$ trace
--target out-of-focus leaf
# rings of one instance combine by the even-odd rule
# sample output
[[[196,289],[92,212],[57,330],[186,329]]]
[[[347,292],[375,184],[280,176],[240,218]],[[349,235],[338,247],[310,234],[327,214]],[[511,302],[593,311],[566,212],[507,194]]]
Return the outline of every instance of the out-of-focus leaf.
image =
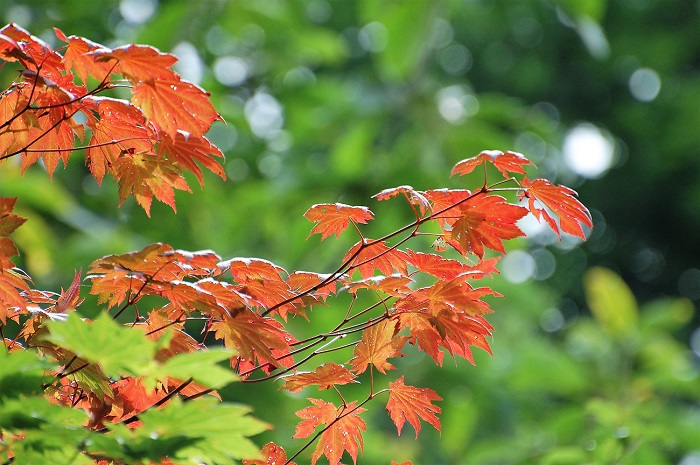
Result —
[[[249,408],[228,403],[220,403],[214,398],[204,398],[184,403],[175,398],[162,409],[152,409],[139,415],[143,426],[133,431],[122,424],[108,426],[111,432],[88,447],[92,451],[108,450],[113,455],[119,444],[127,444],[118,455],[130,463],[152,457],[161,457],[164,451],[177,464],[191,464],[208,463],[226,465],[236,465],[239,458],[260,458],[260,450],[248,437],[268,429],[268,425],[248,415]]]
[[[583,277],[587,300],[590,310],[597,321],[606,332],[617,339],[628,336],[638,329],[639,312],[636,300],[630,289],[622,279],[611,270],[600,267],[595,267],[588,270]]]
[[[40,359],[36,353],[32,351],[21,351],[9,352],[4,349],[0,349],[0,403],[5,399],[12,398],[41,392],[41,386],[45,379],[45,371],[49,365],[47,361]],[[0,424],[2,424],[2,417],[0,414]]]
[[[158,349],[167,344],[169,337],[163,337],[156,342],[148,339],[142,332],[117,324],[108,313],[103,313],[91,323],[81,319],[79,315],[73,313],[64,321],[51,321],[47,322],[50,333],[45,339],[74,353],[90,362],[100,365],[105,373],[114,378],[125,375],[139,376],[147,374],[155,368],[154,354]]]
[[[168,376],[183,380],[191,377],[197,382],[205,385],[211,388],[218,388],[238,379],[232,370],[219,366],[217,363],[228,359],[232,356],[232,351],[222,349],[213,349],[206,351],[198,351],[178,354],[168,360],[159,368],[154,376],[159,379],[163,376]]]

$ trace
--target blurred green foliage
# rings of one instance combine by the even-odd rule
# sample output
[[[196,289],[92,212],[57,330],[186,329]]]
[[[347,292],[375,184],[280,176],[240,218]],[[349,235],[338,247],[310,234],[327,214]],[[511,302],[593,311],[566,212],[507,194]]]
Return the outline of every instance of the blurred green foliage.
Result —
[[[9,163],[0,164],[0,196],[19,196],[18,213],[31,219],[16,233],[24,266],[41,287],[68,286],[76,270],[105,254],[131,251],[158,240],[183,249],[213,249],[223,256],[259,256],[291,269],[328,271],[350,245],[342,239],[320,246],[315,238],[305,241],[310,226],[301,215],[313,203],[338,201],[369,206],[378,213],[367,234],[373,237],[403,225],[411,216],[409,209],[369,202],[371,196],[385,188],[409,183],[419,189],[461,186],[478,178],[446,179],[453,163],[485,149],[515,149],[538,164],[537,174],[574,187],[593,214],[595,225],[586,244],[557,239],[527,223],[532,240],[511,244],[517,251],[502,261],[503,274],[493,285],[507,297],[494,304],[494,358],[478,353],[476,367],[449,364],[437,370],[421,354],[411,353],[401,363],[413,385],[434,387],[443,397],[443,435],[426,429],[417,443],[409,433],[397,438],[384,412],[372,412],[363,463],[387,463],[391,457],[420,464],[562,464],[603,463],[692,465],[700,463],[699,346],[695,308],[700,297],[700,209],[700,109],[700,5],[694,0],[628,0],[208,0],[37,1],[4,0],[0,14],[48,40],[54,27],[107,44],[147,43],[180,56],[179,72],[206,88],[228,124],[214,126],[209,136],[226,151],[228,182],[207,176],[205,190],[177,196],[178,214],[155,204],[150,222],[131,200],[118,210],[115,185],[96,186],[77,156],[52,184],[37,167],[20,177]],[[302,407],[304,395],[288,397],[289,411],[279,412],[274,385],[261,386],[253,393],[234,383],[224,394],[255,407],[257,417],[279,424],[260,441],[272,438],[293,449],[294,406]],[[0,83],[6,85],[14,77],[0,71]]]

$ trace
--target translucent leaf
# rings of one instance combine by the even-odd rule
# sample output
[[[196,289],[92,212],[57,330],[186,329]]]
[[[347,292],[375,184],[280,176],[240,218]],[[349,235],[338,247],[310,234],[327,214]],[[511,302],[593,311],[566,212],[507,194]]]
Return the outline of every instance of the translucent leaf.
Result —
[[[597,321],[611,336],[618,337],[628,335],[637,329],[639,313],[637,303],[631,290],[621,278],[611,270],[600,267],[595,267],[588,270],[584,276],[584,282],[587,302],[593,315]]]

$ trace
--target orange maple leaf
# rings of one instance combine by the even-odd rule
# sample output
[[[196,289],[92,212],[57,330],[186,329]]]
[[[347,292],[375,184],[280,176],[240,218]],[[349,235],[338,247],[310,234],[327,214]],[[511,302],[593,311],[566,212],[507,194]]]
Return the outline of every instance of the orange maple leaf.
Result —
[[[378,200],[386,200],[402,193],[408,201],[413,205],[418,206],[422,214],[430,208],[430,203],[423,193],[415,190],[412,186],[404,185],[393,188],[385,189],[372,197]]]
[[[533,165],[530,161],[520,153],[508,151],[504,152],[497,150],[487,150],[474,157],[460,161],[454,166],[450,176],[457,174],[462,175],[470,173],[477,167],[482,164],[487,162],[493,164],[501,173],[505,178],[509,178],[509,173],[515,173],[524,174],[525,172],[523,165]]]
[[[139,82],[152,81],[156,79],[172,80],[177,74],[169,68],[176,63],[177,59],[174,55],[161,52],[153,46],[132,44],[123,46],[110,50],[103,47],[91,53],[98,61],[108,63],[114,66],[114,60],[118,61],[114,67],[115,72],[122,74],[134,84]]]
[[[239,359],[245,360],[251,363],[268,364],[275,367],[289,363],[281,363],[275,351],[286,354],[290,353],[290,344],[296,340],[282,328],[280,323],[272,318],[260,316],[247,308],[238,312],[233,316],[224,315],[223,320],[212,323],[211,330],[215,332],[215,338],[223,339],[225,347],[237,351]],[[291,361],[293,357],[286,357],[287,361]]]
[[[145,117],[139,109],[127,101],[109,98],[100,97],[90,99],[89,103],[94,103],[94,111],[98,112],[99,118],[89,116],[86,124],[92,131],[92,135],[86,154],[86,160],[90,171],[100,185],[106,173],[111,173],[114,165],[123,154],[148,153],[154,153],[155,149],[152,142],[155,138],[153,131],[147,125]]]
[[[200,184],[203,188],[203,175],[202,171],[196,162],[198,162],[213,173],[223,179],[227,179],[222,166],[216,161],[215,157],[224,158],[224,156],[220,149],[210,142],[206,137],[189,134],[179,130],[174,137],[164,133],[162,138],[158,145],[157,149],[159,155],[166,156],[180,171],[185,169],[193,172]]]
[[[395,368],[392,364],[387,361],[389,358],[405,356],[400,352],[408,339],[408,336],[397,336],[397,320],[383,320],[378,323],[362,331],[362,338],[358,344],[354,347],[354,356],[349,363],[352,364],[354,371],[359,374],[364,372],[369,365],[373,365],[381,373],[385,374],[387,370],[391,370]]]
[[[159,129],[173,138],[177,137],[178,132],[182,131],[199,137],[208,131],[212,123],[217,120],[223,120],[209,100],[209,94],[195,84],[182,80],[177,76],[168,80],[152,80],[140,82],[132,90],[133,96],[132,100],[134,104],[140,107],[149,120]]]
[[[119,185],[118,191],[121,205],[129,195],[133,195],[137,202],[144,210],[150,218],[150,209],[153,197],[169,206],[176,212],[175,197],[175,189],[190,192],[192,191],[185,179],[171,162],[157,155],[139,153],[135,154],[123,154],[113,164],[113,174]]]
[[[305,387],[312,385],[318,385],[318,390],[329,389],[335,385],[341,385],[355,382],[355,375],[343,366],[335,363],[327,363],[318,367],[312,372],[299,373],[281,378],[285,383],[279,388],[285,390],[292,392],[299,392]]]
[[[389,384],[389,399],[386,408],[400,435],[406,420],[412,425],[415,430],[417,438],[421,428],[420,418],[428,422],[439,431],[440,429],[440,422],[436,415],[441,412],[441,408],[432,404],[433,401],[439,401],[443,399],[436,392],[431,389],[408,386],[404,384],[404,376]]]
[[[581,225],[585,225],[592,229],[592,218],[589,211],[581,202],[576,199],[576,191],[561,185],[557,186],[545,179],[537,179],[532,181],[526,178],[520,183],[525,189],[520,195],[521,199],[528,198],[528,208],[539,221],[543,218],[553,231],[561,238],[560,230],[585,240],[585,235]],[[559,228],[553,216],[549,212],[551,211],[559,220]]]
[[[347,252],[343,258],[343,262],[349,261],[348,265],[349,269],[357,268],[364,279],[373,276],[375,269],[387,276],[391,275],[395,272],[404,275],[408,273],[406,252],[394,247],[387,246],[385,242],[379,241],[359,241]]]
[[[104,60],[98,60],[96,54],[108,53],[109,49],[101,45],[84,38],[72,35],[68,37],[59,29],[54,28],[57,37],[68,44],[64,54],[65,72],[71,72],[71,70],[80,78],[84,85],[88,83],[88,76],[92,76],[99,81],[105,80],[114,67],[114,62],[108,62]]]
[[[411,278],[400,274],[395,274],[388,276],[374,276],[358,281],[349,282],[345,287],[350,293],[355,294],[361,289],[373,290],[378,293],[382,293],[396,297],[408,294],[411,290],[408,286],[414,282]]]
[[[264,459],[243,459],[243,465],[296,465],[296,462],[288,462],[287,459],[286,453],[282,447],[271,442],[262,447],[261,453]]]
[[[326,428],[321,435],[317,446],[312,455],[311,462],[314,465],[321,456],[325,455],[329,461],[330,465],[339,465],[344,451],[348,452],[356,464],[358,452],[363,449],[362,431],[366,431],[366,423],[358,415],[367,409],[355,405],[354,401],[343,407],[336,408],[334,404],[317,399],[310,398],[309,401],[314,405],[298,411],[296,415],[303,419],[296,427],[294,438],[305,438],[313,434],[315,428],[320,425],[326,425]]]
[[[464,202],[470,197],[474,195],[469,190],[461,189],[437,189],[424,192],[425,197],[432,203],[432,216],[438,223],[442,227],[449,222],[453,222],[455,217],[454,211],[460,204]]]
[[[309,235],[320,233],[322,240],[334,234],[338,237],[343,231],[348,228],[350,222],[366,224],[368,220],[373,219],[373,214],[367,207],[361,206],[351,206],[339,203],[332,204],[318,204],[314,205],[305,212],[304,216],[309,220],[316,223]]]

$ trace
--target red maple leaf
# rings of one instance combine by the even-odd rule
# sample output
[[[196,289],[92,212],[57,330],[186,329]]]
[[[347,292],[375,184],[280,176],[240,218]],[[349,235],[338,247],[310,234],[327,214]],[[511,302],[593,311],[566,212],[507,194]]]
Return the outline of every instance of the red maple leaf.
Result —
[[[469,346],[476,346],[490,352],[489,345],[485,338],[491,334],[492,328],[481,315],[492,312],[491,308],[480,299],[486,295],[500,295],[488,288],[475,289],[467,282],[471,277],[467,273],[448,281],[439,281],[431,286],[418,289],[408,296],[400,299],[394,305],[395,314],[398,315],[399,328],[410,327],[410,341],[427,352],[441,366],[444,353],[441,347],[451,354],[463,357],[473,363]]]
[[[366,279],[373,276],[375,269],[387,276],[391,275],[395,272],[404,275],[408,273],[406,252],[394,247],[387,246],[385,242],[379,241],[359,241],[343,256],[343,262],[348,262],[349,270],[356,268],[359,270],[361,276]]]
[[[457,210],[457,218],[447,222],[451,228],[445,231],[445,240],[458,251],[464,255],[472,253],[482,259],[485,247],[504,253],[506,253],[502,241],[506,239],[511,239],[525,235],[515,223],[527,214],[527,209],[507,202],[503,197],[494,195],[483,196],[479,195],[471,198],[460,204]]]
[[[284,384],[279,388],[292,392],[299,392],[305,387],[312,385],[318,385],[318,390],[329,389],[335,385],[341,385],[355,382],[355,375],[343,366],[335,363],[327,363],[317,367],[313,372],[305,372],[283,377]]]
[[[561,185],[557,186],[545,179],[538,179],[531,181],[526,177],[521,184],[525,189],[520,195],[521,199],[528,198],[528,208],[538,220],[544,219],[551,228],[561,238],[560,230],[585,240],[585,235],[581,225],[585,225],[591,228],[593,227],[591,215],[587,208],[574,197],[578,194],[570,188]],[[549,212],[553,213],[559,219],[559,228],[555,219]]]
[[[316,223],[309,235],[320,233],[322,240],[334,234],[338,237],[344,230],[348,228],[350,222],[357,223],[366,223],[373,218],[373,214],[367,207],[359,206],[351,206],[339,203],[332,204],[320,204],[314,205],[305,212],[304,216],[309,220]]]
[[[421,428],[420,419],[428,422],[439,431],[440,429],[440,422],[436,415],[441,412],[441,408],[432,404],[433,401],[439,401],[443,399],[436,392],[431,389],[408,386],[404,384],[404,376],[389,384],[389,399],[386,408],[400,435],[406,420],[412,425],[415,430],[417,438]]]
[[[523,166],[533,164],[520,153],[508,151],[504,152],[497,150],[487,150],[474,157],[460,161],[454,167],[451,173],[451,177],[456,174],[463,175],[470,173],[477,167],[482,164],[487,162],[493,164],[501,173],[506,178],[510,178],[509,173],[514,173],[525,174]]]
[[[429,190],[424,193],[432,205],[432,217],[437,220],[438,224],[442,227],[448,222],[453,221],[456,215],[455,210],[468,198],[473,195],[469,190],[459,189],[439,189],[435,190]]]
[[[317,446],[312,455],[311,462],[314,465],[321,456],[325,455],[329,461],[330,465],[339,465],[344,452],[348,451],[355,464],[358,453],[363,447],[362,431],[366,431],[366,423],[358,416],[367,409],[355,406],[355,401],[337,409],[334,404],[317,399],[310,398],[309,401],[314,405],[298,411],[296,415],[303,419],[296,427],[294,438],[306,438],[312,434],[317,426],[326,424],[326,428],[321,435]]]

